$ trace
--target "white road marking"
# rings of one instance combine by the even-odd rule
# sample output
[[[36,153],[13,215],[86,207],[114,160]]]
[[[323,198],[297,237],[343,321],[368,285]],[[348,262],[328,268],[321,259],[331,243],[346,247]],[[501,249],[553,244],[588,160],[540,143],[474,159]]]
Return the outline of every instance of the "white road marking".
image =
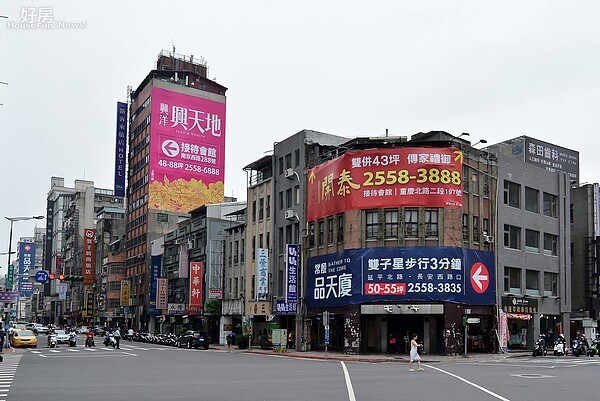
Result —
[[[133,353],[127,352],[122,352],[122,354],[128,355],[135,356],[137,357],[138,355]]]
[[[349,401],[356,401],[356,400],[353,388],[349,374],[345,364],[343,361],[340,361],[341,364],[343,369],[345,380],[349,398]]]
[[[505,401],[510,401],[510,400],[499,395],[485,388],[467,380],[457,375],[439,368],[429,365],[424,365],[431,369],[433,369],[445,374],[446,374],[457,379],[486,393],[500,400]]]

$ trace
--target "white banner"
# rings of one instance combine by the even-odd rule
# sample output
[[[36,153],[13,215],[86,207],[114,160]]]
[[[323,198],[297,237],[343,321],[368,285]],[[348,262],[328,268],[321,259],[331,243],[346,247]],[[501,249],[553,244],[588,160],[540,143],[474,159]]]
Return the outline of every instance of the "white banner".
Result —
[[[268,249],[262,248],[258,248],[258,258],[256,266],[256,286],[257,290],[256,299],[259,301],[263,301],[267,299],[268,291],[268,278],[269,262]]]
[[[66,300],[66,295],[68,287],[66,283],[60,283],[59,286],[59,300],[63,301]]]

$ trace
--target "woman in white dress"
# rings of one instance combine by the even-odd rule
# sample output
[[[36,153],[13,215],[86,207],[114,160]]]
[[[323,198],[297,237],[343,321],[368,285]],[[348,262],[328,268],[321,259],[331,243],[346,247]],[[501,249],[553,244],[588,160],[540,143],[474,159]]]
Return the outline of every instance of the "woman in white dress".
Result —
[[[417,362],[417,367],[419,371],[423,371],[424,370],[421,366],[421,358],[418,352],[418,347],[422,346],[421,345],[417,343],[418,336],[417,334],[413,334],[411,341],[410,358],[409,367],[409,371],[413,371],[415,370],[411,367],[413,366],[413,362]]]

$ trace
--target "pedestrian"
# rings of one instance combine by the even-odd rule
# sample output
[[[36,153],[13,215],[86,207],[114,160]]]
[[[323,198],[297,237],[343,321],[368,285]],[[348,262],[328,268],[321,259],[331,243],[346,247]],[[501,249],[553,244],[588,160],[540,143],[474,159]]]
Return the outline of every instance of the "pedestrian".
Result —
[[[232,331],[226,336],[227,348],[227,352],[230,353],[232,349],[232,347],[235,342],[235,338],[236,336],[234,332]]]
[[[120,349],[120,342],[121,336],[118,325],[115,330],[114,330],[112,334],[116,341],[116,345],[115,347],[116,349]]]
[[[423,371],[424,370],[421,366],[421,358],[418,352],[418,348],[422,345],[417,343],[418,336],[417,334],[413,334],[411,342],[410,357],[409,367],[409,371],[415,371],[412,367],[414,362],[416,362],[419,371]]]
[[[294,349],[295,345],[294,337],[294,333],[290,330],[287,341],[287,348],[290,349]]]
[[[0,352],[3,352],[4,342],[6,337],[6,333],[3,327],[3,324],[0,323]]]
[[[388,352],[391,353],[398,354],[397,342],[397,338],[392,334],[390,334],[390,336],[389,343],[390,347]]]
[[[129,328],[128,333],[128,340],[131,341],[133,340],[134,332],[135,331],[131,328]]]

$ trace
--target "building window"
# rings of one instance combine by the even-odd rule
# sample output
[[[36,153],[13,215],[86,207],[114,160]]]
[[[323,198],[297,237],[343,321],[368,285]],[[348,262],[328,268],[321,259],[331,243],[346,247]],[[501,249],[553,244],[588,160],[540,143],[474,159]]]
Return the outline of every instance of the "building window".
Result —
[[[279,159],[279,173],[280,175],[284,173],[284,168],[283,159],[281,156]]]
[[[234,297],[237,298],[239,297],[239,279],[237,276],[234,280],[234,290],[233,288],[234,293]]]
[[[241,239],[241,248],[240,259],[240,263],[244,263],[245,261],[245,240],[243,239]]]
[[[475,242],[479,242],[480,238],[479,223],[479,216],[473,216],[472,220],[473,224],[473,241]]]
[[[482,230],[485,235],[490,235],[489,219],[485,218],[484,217],[482,221],[483,223]]]
[[[283,227],[279,227],[278,230],[278,252],[279,254],[283,254],[284,252],[284,239],[285,241],[284,235],[284,231]]]
[[[506,180],[504,180],[504,203],[511,207],[520,208],[520,185],[516,183]]]
[[[477,172],[473,171],[475,172],[471,175],[471,189],[473,194],[479,194],[479,184]]]
[[[252,217],[252,221],[255,221],[256,217],[256,208],[257,206],[256,201],[253,201],[252,204],[252,211],[251,209]]]
[[[373,239],[378,239],[378,225],[379,227],[378,218],[378,211],[366,211],[366,240]]]
[[[529,295],[539,295],[539,271],[533,270],[526,270],[526,294]]]
[[[292,157],[291,153],[289,153],[285,155],[285,168],[288,169],[292,167]]]
[[[279,210],[283,210],[284,206],[284,195],[283,191],[280,191],[279,194]]]
[[[300,203],[300,186],[295,186],[294,189],[294,203],[295,205],[299,205]]]
[[[552,234],[544,233],[544,254],[546,255],[557,256],[558,254],[558,236]]]
[[[463,178],[463,191],[466,193],[468,193],[469,189],[468,172],[468,166],[465,164],[463,164],[462,176]]]
[[[418,238],[418,209],[405,209],[404,216],[404,221],[405,231],[404,229],[405,238]]]
[[[313,221],[309,226],[308,238],[309,248],[313,248],[315,244],[315,224]]]
[[[338,222],[337,241],[339,243],[343,243],[344,239],[344,216],[345,215],[341,214],[339,215],[338,216]]]
[[[322,220],[321,219],[318,223],[318,231],[319,229],[318,236],[318,244],[319,246],[323,246],[324,242],[324,221]]]
[[[504,267],[504,292],[516,294],[521,294],[521,269],[509,267]]]
[[[290,188],[286,190],[286,208],[291,208],[293,203],[292,193],[292,189]]]
[[[298,167],[300,164],[300,151],[301,150],[297,149],[295,151],[295,167]]]
[[[521,228],[515,226],[504,224],[504,245],[506,248],[517,249],[521,250],[521,241],[520,236],[521,232]]]
[[[558,296],[558,274],[554,273],[546,273],[548,272],[544,273],[544,296]]]
[[[270,218],[270,195],[267,195],[266,208],[266,217],[269,218]]]
[[[530,212],[539,213],[539,191],[535,189],[529,187],[525,187],[525,210]]]
[[[425,236],[429,238],[437,238],[439,234],[438,221],[438,209],[425,209]]]
[[[543,215],[555,218],[558,216],[557,209],[558,211],[558,197],[554,195],[544,192],[543,195]]]
[[[327,243],[330,245],[332,245],[334,241],[334,222],[333,217],[329,217],[327,221]]]
[[[234,243],[234,251],[233,260],[236,265],[239,261],[239,242],[237,239]]]
[[[469,242],[469,227],[468,214],[463,214],[462,217],[462,231],[463,241]]]
[[[482,193],[484,197],[489,197],[490,193],[489,182],[489,177],[487,174],[483,174],[482,180],[483,190],[482,188]]]
[[[264,218],[264,198],[260,198],[262,199],[259,199],[259,221],[262,221]]]
[[[385,238],[388,239],[394,238],[398,238],[398,227],[399,229],[398,220],[398,210],[394,209],[395,210],[385,210],[384,214],[385,234]]]
[[[252,258],[253,262],[255,260],[256,252],[256,238],[254,235],[252,238]]]
[[[263,238],[264,238],[263,234],[261,234],[263,233],[259,234],[259,248],[264,248]]]
[[[526,229],[525,231],[526,233],[525,251],[530,252],[539,253],[539,248],[540,232],[538,231]]]
[[[230,295],[232,291],[232,283],[233,279],[231,278],[229,278],[228,281],[228,291],[227,291]]]

